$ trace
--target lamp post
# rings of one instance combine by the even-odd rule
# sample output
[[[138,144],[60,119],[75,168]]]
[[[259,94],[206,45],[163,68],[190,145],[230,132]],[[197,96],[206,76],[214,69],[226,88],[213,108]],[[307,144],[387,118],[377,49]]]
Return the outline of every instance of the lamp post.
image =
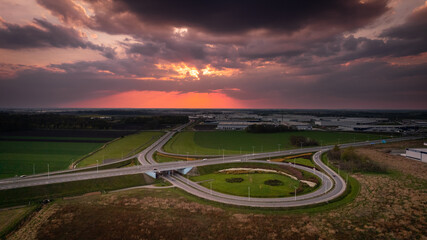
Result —
[[[223,151],[223,163],[225,161],[224,156],[224,148]]]
[[[296,192],[297,188],[298,187],[294,186],[295,192],[294,199],[296,202]]]
[[[250,186],[248,186],[248,197],[249,201],[251,201],[250,196]]]

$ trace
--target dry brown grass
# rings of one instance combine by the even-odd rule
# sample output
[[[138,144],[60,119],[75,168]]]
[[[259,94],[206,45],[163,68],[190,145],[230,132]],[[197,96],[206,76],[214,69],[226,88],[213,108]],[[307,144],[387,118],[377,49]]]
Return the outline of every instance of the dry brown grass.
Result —
[[[404,174],[355,174],[354,177],[362,184],[361,192],[353,202],[337,209],[315,214],[271,214],[249,213],[245,210],[227,210],[214,206],[195,202],[172,189],[157,190],[144,189],[93,196],[57,202],[47,210],[41,211],[18,232],[14,239],[20,239],[24,232],[30,232],[28,239],[194,239],[390,239],[427,239],[427,182],[422,173],[426,173],[424,168],[408,159],[396,159],[384,151],[384,145],[378,148],[370,147],[358,149],[360,153],[368,155],[372,160],[382,162],[392,169],[401,169]],[[415,166],[402,169],[402,164],[410,166]]]

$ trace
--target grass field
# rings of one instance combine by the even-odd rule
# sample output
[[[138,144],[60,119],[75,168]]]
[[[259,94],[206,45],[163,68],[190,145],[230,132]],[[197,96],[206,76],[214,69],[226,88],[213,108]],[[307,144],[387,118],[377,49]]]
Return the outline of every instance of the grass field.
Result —
[[[134,175],[128,175],[113,177],[98,179],[86,180],[71,182],[53,184],[5,190],[0,191],[0,207],[10,206],[23,204],[27,204],[30,202],[36,202],[45,199],[50,199],[68,196],[72,196],[97,191],[107,191],[147,184],[142,174],[136,174]]]
[[[156,162],[161,163],[166,162],[183,161],[187,161],[197,160],[201,158],[196,158],[188,157],[188,158],[184,156],[185,157],[180,157],[176,156],[176,157],[166,155],[156,152],[153,156]]]
[[[280,133],[262,134],[249,133],[242,131],[213,131],[205,132],[201,131],[193,132],[188,131],[179,133],[172,138],[164,147],[164,151],[173,153],[184,154],[189,153],[189,154],[222,155],[223,153],[227,155],[234,154],[245,154],[255,152],[268,152],[281,150],[295,148],[289,141],[291,135],[299,135],[308,137],[317,140],[322,145],[332,145],[334,144],[380,139],[381,135],[361,133],[335,132],[309,131],[289,132]]]
[[[310,167],[315,167],[315,165],[311,159],[301,158],[293,158],[279,157],[277,158],[265,159],[263,160],[268,160],[276,162],[288,162],[297,164]]]
[[[10,209],[2,210],[0,210],[0,239],[12,230],[13,230],[16,225],[23,219],[33,212],[38,206],[36,205],[32,205],[30,206],[22,207]]]
[[[83,167],[92,165],[96,164],[96,159],[101,163],[107,159],[118,159],[129,156],[129,155],[133,155],[141,151],[157,140],[164,132],[160,132],[150,131],[148,132],[142,132],[135,134],[126,136],[118,140],[108,144],[104,148],[89,156],[80,161],[77,165],[77,167]]]
[[[53,142],[23,141],[0,141],[0,178],[12,177],[16,175],[28,175],[33,174],[33,166],[36,173],[48,172],[47,166],[49,163],[49,170],[52,171],[66,169],[72,162],[102,146],[104,143],[95,143],[63,142]]]
[[[298,188],[300,184],[300,182],[291,178],[290,177],[278,174],[268,173],[240,174],[230,174],[216,173],[192,177],[192,181],[205,181],[199,184],[209,189],[212,183],[212,189],[216,191],[228,194],[247,197],[250,189],[250,197],[263,197],[267,198],[276,197],[286,197],[294,195],[294,186]],[[263,183],[268,180],[278,180],[283,182],[283,185],[279,186],[270,186]],[[225,180],[232,178],[241,178],[244,180],[239,183],[230,183]],[[207,181],[208,180],[214,180],[212,181]]]

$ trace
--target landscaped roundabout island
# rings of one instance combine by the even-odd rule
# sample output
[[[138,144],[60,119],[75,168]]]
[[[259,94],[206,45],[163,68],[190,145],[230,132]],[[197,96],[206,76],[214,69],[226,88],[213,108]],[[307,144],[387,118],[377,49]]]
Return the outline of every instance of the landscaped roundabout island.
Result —
[[[319,178],[309,172],[297,169],[287,166],[278,166],[266,164],[223,164],[214,166],[198,167],[199,171],[205,173],[200,175],[191,177],[190,179],[206,188],[222,193],[227,194],[246,197],[263,198],[273,198],[288,197],[305,194],[316,190],[321,183]]]

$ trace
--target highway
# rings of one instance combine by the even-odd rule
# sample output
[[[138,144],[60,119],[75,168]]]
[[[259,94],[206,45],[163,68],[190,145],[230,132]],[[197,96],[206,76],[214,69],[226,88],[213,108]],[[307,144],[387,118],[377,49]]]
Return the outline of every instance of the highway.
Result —
[[[323,163],[320,158],[322,153],[332,148],[333,145],[308,148],[304,148],[272,152],[231,156],[224,156],[195,161],[183,161],[160,163],[155,162],[152,156],[157,151],[161,150],[164,145],[171,139],[176,132],[180,131],[191,123],[191,121],[168,132],[146,149],[132,157],[137,157],[141,165],[132,167],[94,171],[78,172],[70,170],[54,172],[49,176],[43,175],[21,178],[11,178],[0,181],[0,190],[67,182],[110,177],[125,175],[138,174],[149,172],[156,172],[176,170],[184,168],[236,162],[257,162],[283,165],[287,165],[316,174],[322,180],[322,184],[316,191],[295,197],[277,198],[254,198],[234,196],[213,191],[189,180],[178,174],[165,176],[165,179],[185,191],[198,197],[227,204],[256,207],[292,207],[310,205],[329,201],[341,195],[346,190],[346,181]],[[254,160],[265,158],[295,154],[303,153],[316,152],[313,157],[315,163],[323,172],[307,167],[285,163],[271,162],[263,160]],[[338,145],[342,148],[353,146],[362,146],[382,143],[383,139],[374,141],[358,142]],[[387,139],[386,142],[391,142],[416,139],[420,137],[406,137],[402,138]]]

